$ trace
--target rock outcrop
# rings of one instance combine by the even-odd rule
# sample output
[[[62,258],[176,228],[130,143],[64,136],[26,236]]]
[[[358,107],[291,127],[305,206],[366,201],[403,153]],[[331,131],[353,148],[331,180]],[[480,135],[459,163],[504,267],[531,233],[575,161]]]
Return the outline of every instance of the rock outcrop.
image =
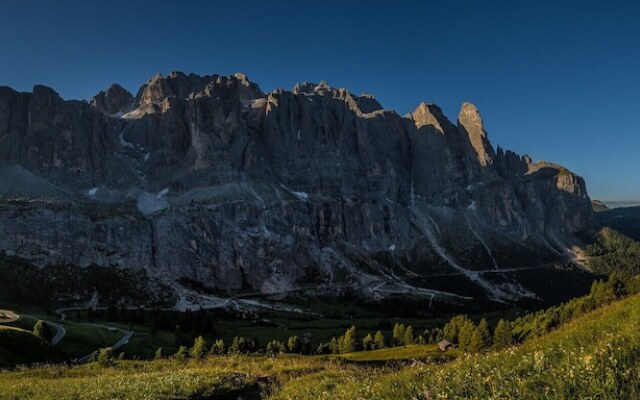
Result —
[[[582,179],[564,168],[491,147],[477,107],[465,102],[454,126],[436,105],[422,103],[406,118],[384,108],[369,94],[357,95],[325,84],[300,83],[292,91],[278,90],[265,94],[243,74],[202,76],[174,72],[165,77],[158,74],[142,86],[135,97],[116,84],[87,102],[64,101],[52,90],[38,85],[31,94],[0,87],[0,215],[0,250],[32,260],[37,265],[69,264],[141,269],[181,290],[177,281],[186,279],[223,294],[243,292],[287,293],[293,290],[332,294],[347,290],[375,298],[400,293],[453,300],[478,296],[506,302],[534,295],[511,271],[516,267],[534,267],[565,259],[581,233],[591,228],[591,205]],[[464,290],[432,277],[453,274]],[[21,180],[18,191],[10,183]]]

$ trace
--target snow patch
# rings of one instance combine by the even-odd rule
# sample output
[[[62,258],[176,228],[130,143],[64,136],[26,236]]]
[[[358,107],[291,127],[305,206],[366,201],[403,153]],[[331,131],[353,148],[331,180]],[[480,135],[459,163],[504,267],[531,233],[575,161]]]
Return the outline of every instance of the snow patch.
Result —
[[[308,193],[304,192],[292,192],[295,196],[304,201],[307,201],[309,196]]]
[[[300,128],[297,132],[297,139],[300,140],[301,140],[301,132]]]
[[[299,199],[303,201],[307,201],[309,197],[309,194],[305,192],[299,192],[293,191],[286,187],[284,184],[280,183],[280,186],[287,191],[295,196]]]
[[[163,197],[169,193],[169,188],[167,188],[169,187],[165,188],[161,191],[159,192],[157,196],[158,198],[162,198]]]
[[[148,161],[150,157],[150,152],[147,152],[144,157],[144,161]]]
[[[93,188],[88,191],[88,195],[93,196],[96,194],[98,189],[94,187],[95,188]]]
[[[473,199],[468,207],[469,210],[476,210],[476,203]]]
[[[395,244],[393,244],[389,246],[389,250],[391,251],[395,251],[396,247]]]
[[[119,135],[119,143],[124,147],[134,148],[134,145],[124,139],[124,129]]]
[[[146,215],[151,214],[167,208],[171,205],[167,201],[159,197],[148,194],[142,194],[138,199],[137,206],[141,213]]]

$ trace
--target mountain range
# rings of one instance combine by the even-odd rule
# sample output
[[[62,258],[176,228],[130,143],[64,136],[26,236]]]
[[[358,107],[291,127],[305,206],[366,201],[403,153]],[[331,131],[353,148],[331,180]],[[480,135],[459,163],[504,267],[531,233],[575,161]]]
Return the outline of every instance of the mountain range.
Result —
[[[532,159],[491,145],[478,108],[464,102],[456,121],[450,121],[436,104],[422,103],[404,117],[384,107],[370,94],[357,95],[323,82],[298,84],[291,90],[275,90],[266,94],[243,74],[201,76],[174,72],[152,77],[134,95],[116,84],[87,101],[65,101],[52,89],[37,85],[30,94],[0,86],[0,250],[41,267],[53,265],[92,266],[144,272],[150,281],[161,282],[176,293],[179,306],[186,307],[240,295],[337,296],[350,292],[373,300],[397,296],[421,297],[456,303],[481,299],[502,302],[545,297],[544,285],[533,285],[523,276],[558,263],[577,262],[575,250],[592,230],[592,208],[583,179],[560,165]]]

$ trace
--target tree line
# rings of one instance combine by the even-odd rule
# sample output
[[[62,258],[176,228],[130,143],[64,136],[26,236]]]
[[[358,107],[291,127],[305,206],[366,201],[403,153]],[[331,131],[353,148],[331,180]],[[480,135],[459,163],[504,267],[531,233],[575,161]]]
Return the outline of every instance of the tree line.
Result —
[[[640,280],[636,277],[623,276],[618,274],[613,274],[606,280],[595,280],[588,295],[573,299],[565,303],[536,312],[527,314],[512,321],[501,319],[492,327],[484,318],[475,323],[468,315],[456,315],[442,327],[427,329],[416,336],[413,326],[396,323],[388,339],[381,330],[359,337],[356,326],[349,327],[342,335],[333,337],[329,342],[320,344],[316,349],[312,349],[308,340],[294,335],[284,342],[273,340],[267,343],[264,348],[260,347],[256,339],[250,339],[240,336],[235,337],[228,348],[220,338],[208,349],[206,342],[202,336],[197,337],[190,348],[182,344],[174,357],[182,359],[187,357],[201,358],[207,355],[240,354],[260,353],[274,356],[283,353],[308,354],[343,354],[358,351],[366,351],[419,344],[435,344],[445,339],[464,352],[473,353],[491,349],[496,350],[502,349],[535,337],[541,336],[573,319],[626,296],[640,291]],[[156,357],[164,357],[162,349],[158,349]]]

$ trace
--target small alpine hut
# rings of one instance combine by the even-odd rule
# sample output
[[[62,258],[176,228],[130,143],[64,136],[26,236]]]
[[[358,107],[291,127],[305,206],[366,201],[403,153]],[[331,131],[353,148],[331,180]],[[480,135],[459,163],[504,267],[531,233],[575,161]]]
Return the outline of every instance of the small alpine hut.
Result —
[[[453,348],[453,344],[447,340],[446,339],[442,339],[437,345],[440,350],[444,352],[452,348]]]

